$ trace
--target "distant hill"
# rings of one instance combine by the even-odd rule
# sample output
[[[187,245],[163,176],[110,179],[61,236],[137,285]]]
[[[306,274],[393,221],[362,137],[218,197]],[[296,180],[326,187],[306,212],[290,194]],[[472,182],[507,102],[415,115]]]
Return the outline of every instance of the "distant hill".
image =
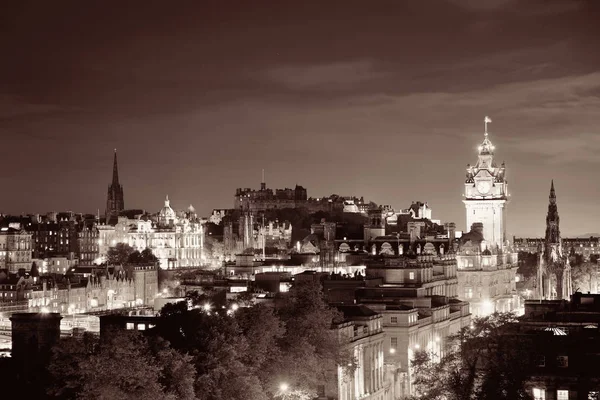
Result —
[[[588,233],[584,234],[576,236],[576,238],[585,238],[596,237],[600,237],[600,233]]]

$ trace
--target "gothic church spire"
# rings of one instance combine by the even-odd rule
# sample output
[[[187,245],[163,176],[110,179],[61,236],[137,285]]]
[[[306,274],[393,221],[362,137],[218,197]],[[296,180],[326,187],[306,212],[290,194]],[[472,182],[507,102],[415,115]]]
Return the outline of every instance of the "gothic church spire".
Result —
[[[117,150],[115,147],[114,152],[113,172],[112,183],[112,185],[119,185],[118,167],[117,158]]]
[[[118,171],[117,154],[115,148],[114,156],[112,181],[108,189],[106,211],[105,215],[107,224],[117,223],[120,212],[124,210],[124,199],[123,188],[119,181]]]

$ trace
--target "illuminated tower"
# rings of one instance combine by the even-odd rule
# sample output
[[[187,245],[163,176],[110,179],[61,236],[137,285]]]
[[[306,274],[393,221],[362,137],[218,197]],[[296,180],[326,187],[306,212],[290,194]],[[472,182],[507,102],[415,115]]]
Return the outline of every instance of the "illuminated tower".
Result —
[[[117,157],[117,153],[115,148],[114,156],[113,171],[112,182],[108,189],[107,199],[106,214],[106,223],[117,220],[120,212],[124,210],[124,201],[123,188],[119,181],[118,170]]]
[[[478,160],[475,166],[468,164],[465,185],[464,203],[466,207],[466,225],[468,230],[475,223],[483,223],[483,236],[490,250],[504,248],[506,235],[505,231],[506,227],[505,205],[508,199],[507,182],[505,178],[505,166],[503,162],[499,168],[494,160],[494,147],[488,137],[487,124],[492,121],[486,116],[484,140],[478,148]]]
[[[559,224],[560,219],[557,208],[556,199],[556,195],[553,180],[550,189],[548,210],[546,220],[546,230],[545,239],[538,266],[537,279],[537,297],[541,299],[569,299],[572,292],[571,271],[568,258],[563,252]]]

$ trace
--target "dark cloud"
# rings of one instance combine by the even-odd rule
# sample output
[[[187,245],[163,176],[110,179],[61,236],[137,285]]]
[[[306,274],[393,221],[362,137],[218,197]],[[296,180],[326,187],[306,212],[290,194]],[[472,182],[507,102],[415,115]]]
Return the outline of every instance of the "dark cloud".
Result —
[[[114,146],[119,149],[127,206],[155,209],[168,192],[176,207],[192,203],[204,214],[214,207],[230,206],[234,187],[258,184],[261,169],[266,167],[269,186],[306,185],[312,195],[354,194],[399,207],[419,198],[430,202],[436,218],[464,223],[464,211],[460,202],[465,163],[475,161],[484,115],[492,115],[492,136],[499,158],[507,161],[513,196],[509,214],[509,232],[519,234],[542,234],[549,179],[556,178],[564,233],[594,231],[598,221],[579,210],[591,210],[599,192],[592,166],[597,164],[600,70],[598,2],[516,0],[475,2],[466,0],[405,2],[383,1],[372,4],[350,0],[326,2],[261,1],[257,2],[193,1],[168,4],[162,1],[15,2],[0,15],[0,53],[7,62],[0,63],[0,134],[8,151],[3,160],[10,172],[0,176],[0,184],[10,190],[0,206],[1,212],[40,212],[65,208],[90,212],[104,205]]]

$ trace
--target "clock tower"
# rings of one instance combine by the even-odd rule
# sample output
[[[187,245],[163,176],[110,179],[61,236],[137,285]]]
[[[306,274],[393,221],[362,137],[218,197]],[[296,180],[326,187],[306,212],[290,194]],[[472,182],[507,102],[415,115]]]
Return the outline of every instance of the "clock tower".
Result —
[[[494,147],[488,136],[487,124],[492,120],[485,116],[485,127],[484,140],[478,148],[478,160],[475,166],[467,165],[464,199],[463,201],[466,207],[466,216],[467,230],[471,229],[474,223],[483,223],[483,236],[490,250],[504,247],[506,235],[505,230],[505,206],[508,199],[507,182],[505,178],[505,166],[503,162],[499,168],[494,160]]]

